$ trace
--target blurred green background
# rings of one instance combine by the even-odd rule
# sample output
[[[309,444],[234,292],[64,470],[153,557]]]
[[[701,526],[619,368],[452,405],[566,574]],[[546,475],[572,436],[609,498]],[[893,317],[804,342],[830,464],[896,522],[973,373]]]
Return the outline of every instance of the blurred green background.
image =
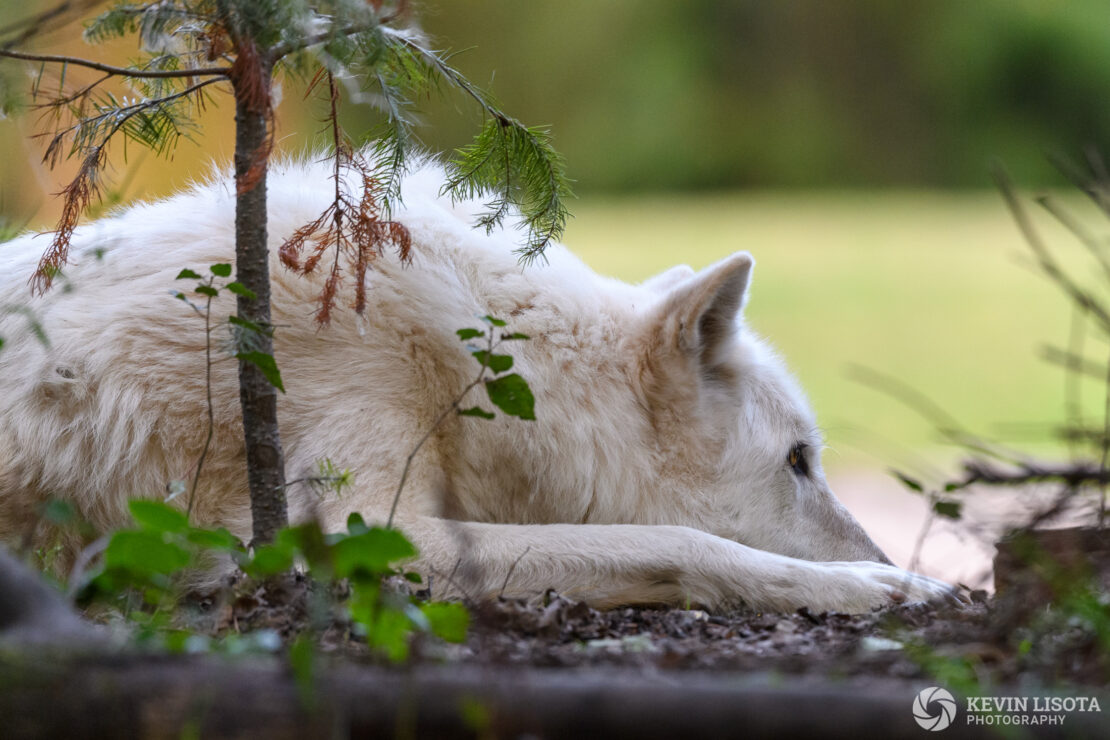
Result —
[[[844,369],[853,362],[894,375],[937,401],[973,429],[1049,450],[1052,426],[1063,422],[1064,374],[1034,356],[1044,342],[1066,343],[1071,309],[1028,265],[1025,248],[989,178],[989,162],[1000,160],[1026,190],[1061,189],[1065,184],[1044,154],[1057,151],[1079,159],[1088,148],[1105,148],[1110,117],[1110,6],[1103,0],[838,0],[690,0],[428,1],[415,5],[423,26],[471,79],[490,88],[507,109],[527,124],[549,124],[579,194],[565,242],[597,270],[635,282],[678,262],[702,267],[740,248],[754,252],[758,265],[748,316],[752,326],[779,347],[806,387],[829,434],[831,467],[905,463],[909,449],[931,459],[953,454],[938,449],[931,426],[897,403],[847,378]],[[38,162],[34,117],[0,121],[0,214],[7,222],[48,229],[57,207],[48,194],[65,181],[66,170],[48,172]],[[169,193],[231,155],[230,105],[208,112],[199,145],[184,144],[171,162],[115,151],[116,173],[125,200]],[[465,100],[434,98],[421,103],[426,145],[439,152],[465,142],[481,121]],[[286,83],[280,117],[280,147],[294,153],[319,143],[317,115],[304,109],[297,86]],[[98,50],[85,47],[74,33],[53,35],[40,48],[124,60],[135,48],[124,44]],[[1090,266],[1066,233],[1045,223],[1049,240],[1086,281]],[[375,112],[350,105],[343,114],[351,132],[372,131]],[[1101,412],[1101,390],[1094,382],[1084,388],[1082,404],[1093,416]],[[1063,196],[1095,230],[1101,227],[1093,211],[1065,192]],[[0,2],[0,10],[27,12],[27,3]]]
[[[1018,180],[1034,186],[1056,182],[1043,150],[1100,142],[1110,110],[1110,6],[1103,0],[845,0],[682,0],[570,0],[554,3],[489,0],[424,4],[424,26],[451,48],[475,47],[456,58],[459,67],[477,81],[486,82],[525,122],[550,123],[582,192],[801,187],[988,187],[986,164],[991,157],[1003,158]],[[464,139],[470,122],[448,115],[428,139],[442,145]]]

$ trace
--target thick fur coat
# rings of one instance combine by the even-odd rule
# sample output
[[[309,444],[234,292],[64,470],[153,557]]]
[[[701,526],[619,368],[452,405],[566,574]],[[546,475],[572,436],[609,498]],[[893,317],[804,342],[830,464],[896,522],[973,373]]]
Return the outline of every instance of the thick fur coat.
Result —
[[[754,262],[740,252],[697,274],[682,266],[637,286],[598,276],[560,245],[549,248],[546,262],[522,269],[513,253],[519,233],[472,229],[476,203],[453,204],[437,194],[442,174],[430,167],[408,177],[396,216],[413,234],[412,264],[404,267],[392,253],[378,259],[367,278],[369,303],[364,316],[337,309],[330,326],[320,330],[312,320],[321,281],[297,275],[272,262],[275,353],[287,390],[278,403],[289,480],[312,476],[321,458],[354,472],[353,484],[345,494],[320,496],[303,484],[287,490],[293,520],[314,517],[338,531],[351,511],[384,522],[407,455],[478,368],[455,332],[488,313],[532,338],[504,346],[536,394],[536,421],[450,416],[415,457],[397,522],[420,547],[419,569],[439,577],[436,596],[461,588],[473,597],[498,593],[511,569],[504,594],[534,596],[550,587],[601,606],[628,603],[695,603],[715,608],[742,602],[761,608],[860,611],[901,599],[935,599],[950,593],[947,585],[893,568],[829,490],[820,467],[821,438],[802,394],[774,354],[744,326],[740,316]],[[164,496],[168,482],[192,478],[206,434],[204,320],[171,296],[179,270],[233,261],[235,197],[230,178],[219,178],[162,201],[137,205],[77,229],[63,285],[33,300],[26,284],[50,237],[25,236],[0,246],[0,304],[28,306],[47,334],[49,347],[31,337],[21,312],[0,316],[0,509],[0,538],[21,539],[36,531],[40,506],[51,497],[64,498],[100,530],[126,525],[128,498]],[[235,360],[214,364],[215,437],[201,479],[193,516],[201,523],[226,526],[245,540],[251,533]],[[269,233],[272,248],[328,207],[331,187],[325,165],[290,163],[276,166],[269,179]],[[228,294],[213,301],[213,324],[220,327],[234,303]]]

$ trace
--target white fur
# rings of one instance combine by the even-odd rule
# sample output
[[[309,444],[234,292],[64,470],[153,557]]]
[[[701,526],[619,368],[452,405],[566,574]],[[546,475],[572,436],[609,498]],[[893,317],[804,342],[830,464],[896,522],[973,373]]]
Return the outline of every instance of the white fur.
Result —
[[[805,398],[772,352],[739,321],[753,260],[741,252],[698,274],[678,267],[638,287],[599,277],[559,244],[547,250],[547,263],[522,269],[512,252],[520,234],[473,230],[474,203],[453,204],[437,195],[442,173],[428,167],[408,177],[398,214],[414,238],[412,266],[402,267],[392,253],[378,259],[368,278],[369,305],[363,318],[342,307],[328,328],[318,330],[311,320],[320,283],[272,265],[276,354],[288,393],[279,398],[279,415],[290,481],[312,475],[322,457],[356,473],[351,493],[321,498],[301,484],[288,491],[293,520],[317,516],[332,530],[341,529],[351,510],[384,521],[406,456],[478,368],[454,333],[490,313],[533,339],[505,345],[536,394],[536,421],[450,417],[416,456],[398,519],[422,552],[417,566],[433,576],[434,594],[496,595],[515,561],[505,595],[535,595],[550,587],[595,603],[698,603],[714,608],[743,601],[758,608],[866,610],[896,598],[933,599],[948,593],[948,586],[875,561],[884,557],[827,488],[818,460],[821,443]],[[181,269],[232,261],[234,194],[225,178],[159,202],[137,205],[76,230],[67,278],[70,287],[30,300],[26,283],[49,239],[26,236],[0,246],[0,303],[27,303],[47,331],[48,349],[31,337],[19,313],[0,317],[0,487],[0,537],[17,538],[35,530],[36,507],[52,495],[66,498],[101,529],[125,525],[127,498],[161,495],[169,481],[191,478],[206,434],[203,320],[168,293],[192,285],[173,280]],[[194,510],[198,522],[225,525],[243,539],[251,533],[234,360],[213,366],[216,431]],[[331,189],[325,165],[278,164],[269,179],[271,247],[326,208]],[[810,478],[798,478],[786,463],[788,451],[799,441],[809,444]],[[214,301],[214,325],[221,327],[234,302],[227,296]],[[465,404],[488,402],[477,388]]]

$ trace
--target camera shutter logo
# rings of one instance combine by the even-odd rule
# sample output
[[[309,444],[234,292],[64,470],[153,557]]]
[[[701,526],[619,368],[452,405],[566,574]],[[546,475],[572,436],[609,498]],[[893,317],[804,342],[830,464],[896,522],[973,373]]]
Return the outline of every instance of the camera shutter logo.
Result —
[[[913,704],[913,715],[917,723],[924,729],[934,731],[944,730],[952,723],[956,713],[956,701],[951,693],[941,687],[930,687],[921,691],[915,698]]]

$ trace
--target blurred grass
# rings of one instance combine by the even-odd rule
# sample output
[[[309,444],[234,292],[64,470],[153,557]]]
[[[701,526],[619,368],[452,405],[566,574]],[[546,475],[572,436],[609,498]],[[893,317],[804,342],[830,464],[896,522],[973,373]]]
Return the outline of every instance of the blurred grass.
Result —
[[[1037,349],[1046,342],[1066,346],[1072,311],[1053,286],[1030,267],[1027,251],[998,193],[818,193],[685,195],[584,200],[578,203],[565,242],[598,272],[637,282],[674,264],[685,263],[699,269],[737,250],[750,250],[758,262],[746,315],[751,326],[776,345],[807,390],[828,437],[827,467],[853,467],[868,464],[907,465],[908,450],[934,461],[957,456],[955,450],[943,448],[930,424],[893,399],[847,378],[846,367],[852,362],[889,374],[927,395],[972,430],[1046,454],[1062,451],[1050,438],[1050,428],[1064,423],[1064,372],[1036,358]],[[1048,242],[1085,283],[1094,275],[1082,251],[1065,231],[1038,217]],[[1104,392],[1099,383],[1083,383],[1084,411],[1100,419]],[[1093,359],[1104,360],[1106,346],[1090,334],[1087,343]],[[1097,225],[1093,212],[1077,199],[1065,195],[1066,203]]]

